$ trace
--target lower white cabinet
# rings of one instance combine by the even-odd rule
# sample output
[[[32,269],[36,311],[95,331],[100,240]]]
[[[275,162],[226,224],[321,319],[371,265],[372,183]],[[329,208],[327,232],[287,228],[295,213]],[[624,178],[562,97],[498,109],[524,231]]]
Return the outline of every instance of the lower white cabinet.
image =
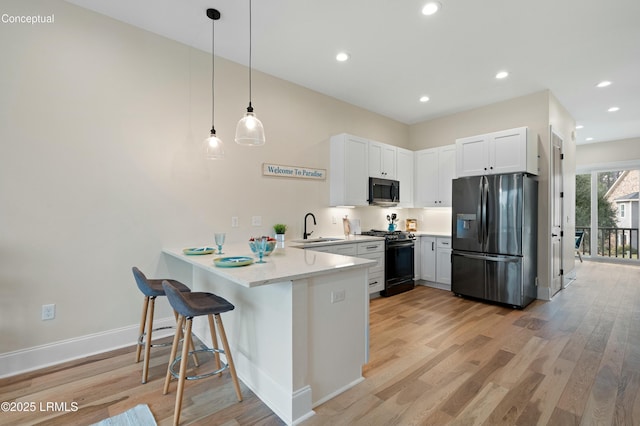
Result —
[[[434,282],[436,281],[436,237],[426,236],[420,236],[420,252],[421,256],[420,263],[420,270],[421,272],[420,279],[427,281]]]
[[[384,290],[385,266],[385,241],[372,241],[370,242],[361,242],[357,244],[357,257],[366,258],[376,260],[377,264],[369,268],[369,294]]]
[[[338,244],[307,248],[309,250],[324,252],[343,255],[371,259],[377,263],[369,268],[369,293],[378,292],[384,290],[385,262],[385,240],[372,240],[367,242],[355,242]]]
[[[427,285],[432,287],[449,290],[451,285],[451,238],[446,237],[420,236],[420,279],[427,281]]]
[[[436,259],[436,282],[448,286],[447,290],[450,290],[451,280],[451,238],[437,238]]]

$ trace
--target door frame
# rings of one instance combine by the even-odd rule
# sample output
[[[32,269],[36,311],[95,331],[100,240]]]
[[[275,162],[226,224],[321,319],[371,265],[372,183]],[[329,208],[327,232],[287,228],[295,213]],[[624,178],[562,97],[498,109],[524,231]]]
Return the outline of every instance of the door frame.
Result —
[[[556,180],[555,169],[556,161],[558,161],[560,182],[559,183],[559,191],[561,195],[564,191],[564,174],[562,158],[564,153],[564,137],[550,125],[549,130],[550,161],[549,186],[550,191],[549,198],[550,202],[549,204],[550,232],[548,242],[549,256],[551,260],[549,264],[549,276],[550,296],[552,297],[560,291],[566,288],[563,271],[564,265],[564,198],[561,196],[554,198],[555,178]],[[551,234],[553,227],[554,209],[557,204],[560,209],[560,244],[559,255],[560,285],[558,291],[554,292],[555,288],[553,285],[554,275],[553,238]],[[554,135],[559,141],[559,158],[556,158],[554,147]]]

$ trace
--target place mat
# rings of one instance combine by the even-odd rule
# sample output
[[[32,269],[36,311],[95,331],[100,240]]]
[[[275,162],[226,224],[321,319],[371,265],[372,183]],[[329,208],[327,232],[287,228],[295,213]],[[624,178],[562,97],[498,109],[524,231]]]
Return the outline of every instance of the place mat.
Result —
[[[140,404],[135,407],[115,416],[106,419],[92,425],[93,426],[158,426],[147,404]]]

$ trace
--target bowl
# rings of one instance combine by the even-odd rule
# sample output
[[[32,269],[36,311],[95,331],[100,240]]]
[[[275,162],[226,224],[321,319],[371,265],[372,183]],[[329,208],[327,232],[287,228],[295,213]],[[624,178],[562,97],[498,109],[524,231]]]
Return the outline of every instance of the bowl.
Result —
[[[263,256],[267,256],[271,254],[276,249],[276,245],[277,241],[275,240],[271,240],[267,241],[266,249]],[[249,245],[253,254],[257,256],[257,252],[256,243],[257,242],[249,240]]]

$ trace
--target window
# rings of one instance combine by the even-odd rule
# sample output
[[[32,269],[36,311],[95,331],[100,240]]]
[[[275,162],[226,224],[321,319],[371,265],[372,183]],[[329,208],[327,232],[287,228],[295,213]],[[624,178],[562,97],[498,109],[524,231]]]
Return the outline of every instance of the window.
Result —
[[[620,204],[619,207],[619,216],[620,218],[624,218],[625,216],[625,204]]]

